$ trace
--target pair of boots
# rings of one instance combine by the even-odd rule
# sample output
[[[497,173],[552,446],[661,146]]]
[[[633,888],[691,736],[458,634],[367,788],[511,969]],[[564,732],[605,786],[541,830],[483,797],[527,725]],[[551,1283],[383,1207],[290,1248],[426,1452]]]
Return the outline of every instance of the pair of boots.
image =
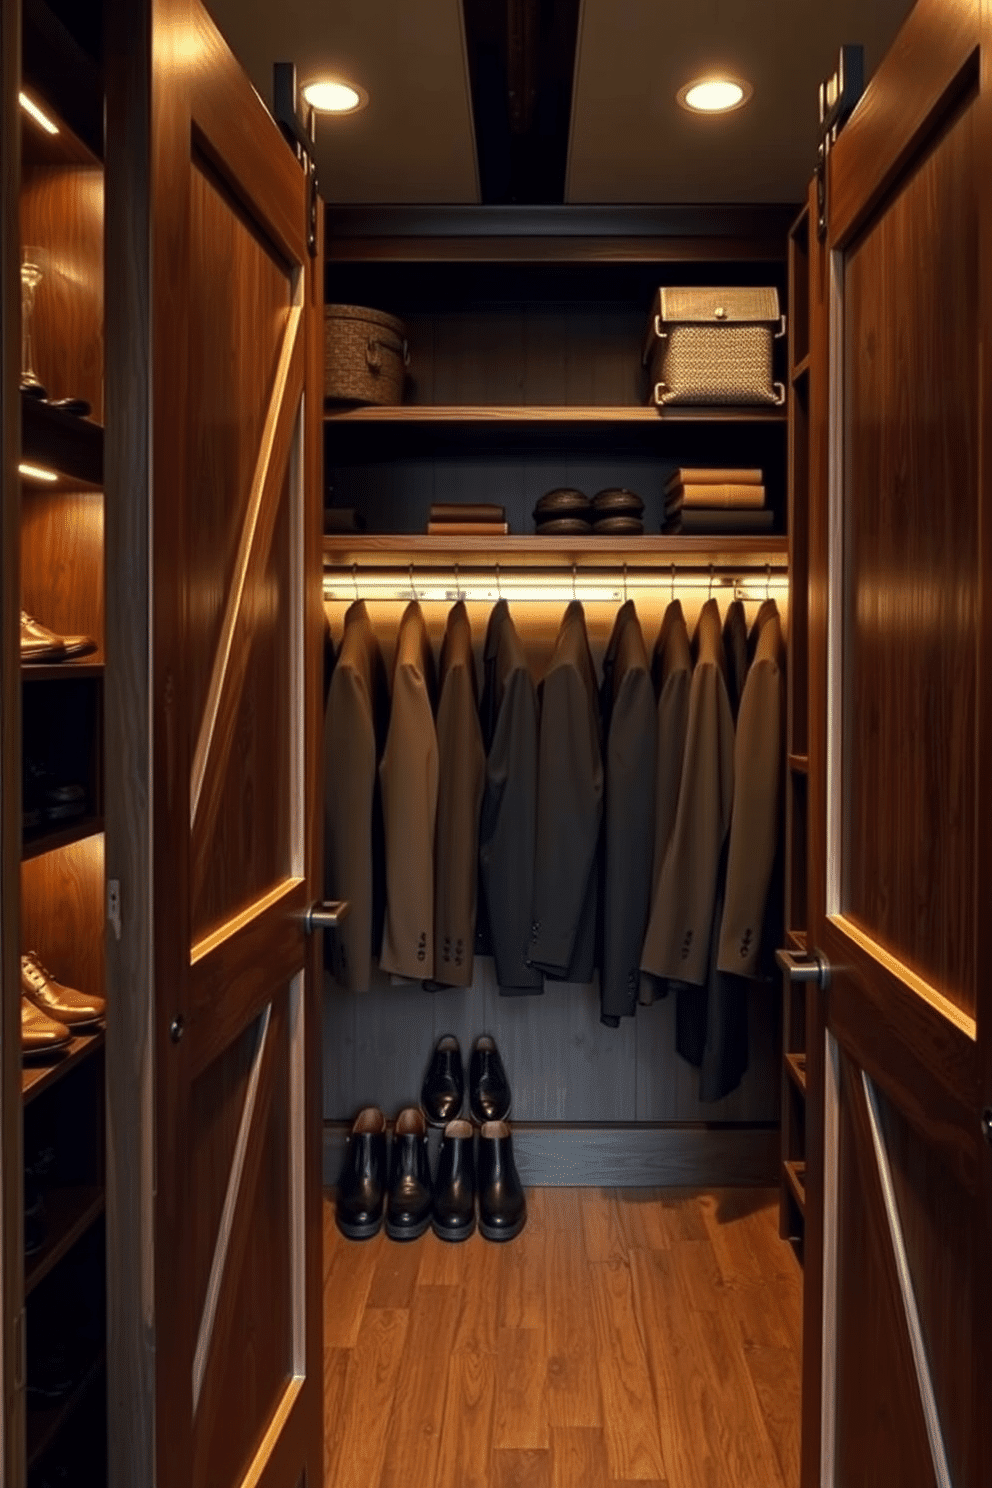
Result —
[[[475,1230],[477,1196],[479,1229],[491,1241],[508,1241],[520,1233],[526,1220],[525,1195],[514,1163],[509,1126],[504,1121],[486,1123],[480,1132],[478,1164],[474,1153],[474,1131],[469,1121],[449,1121],[443,1135],[435,1180],[431,1181],[425,1119],[420,1111],[409,1107],[396,1118],[387,1178],[387,1145],[385,1116],[372,1106],[360,1112],[352,1128],[337,1189],[336,1218],[339,1229],[349,1239],[366,1240],[378,1233],[384,1221],[388,1237],[401,1241],[419,1238],[431,1224],[438,1237],[451,1242],[467,1239]]]

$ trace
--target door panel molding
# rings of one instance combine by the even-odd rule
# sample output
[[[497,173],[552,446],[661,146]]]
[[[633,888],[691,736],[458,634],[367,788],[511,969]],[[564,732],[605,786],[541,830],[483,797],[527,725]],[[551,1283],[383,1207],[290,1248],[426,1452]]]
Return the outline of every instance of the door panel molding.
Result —
[[[839,935],[847,939],[851,956],[856,959],[860,952],[867,957],[890,978],[892,995],[899,995],[900,989],[909,988],[913,997],[928,1005],[934,1017],[927,1020],[925,1039],[935,1035],[946,1041],[955,1061],[971,1058],[970,1049],[977,1039],[977,1024],[975,1019],[945,996],[935,987],[848,917],[837,915],[830,917],[830,923]],[[947,1030],[948,1025],[961,1037]]]
[[[262,1012],[252,1059],[237,1138],[231,1164],[226,1193],[212,1260],[203,1311],[198,1328],[192,1373],[192,1399],[194,1417],[197,1411],[208,1357],[212,1342],[219,1298],[227,1260],[244,1171],[247,1151],[255,1115],[260,1076],[271,1021],[272,1007],[271,1001]]]
[[[903,1305],[924,1416],[938,1488],[953,1488],[914,1290],[891,1173],[887,1148],[881,1125],[877,1091],[870,1077],[862,1069],[861,1078],[892,1249]]]

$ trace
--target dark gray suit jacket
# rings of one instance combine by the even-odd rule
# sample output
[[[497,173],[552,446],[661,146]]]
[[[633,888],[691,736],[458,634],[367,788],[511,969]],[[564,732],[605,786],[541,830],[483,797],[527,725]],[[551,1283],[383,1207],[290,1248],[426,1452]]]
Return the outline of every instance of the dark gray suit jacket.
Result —
[[[364,602],[358,601],[348,609],[339,659],[331,677],[325,720],[324,753],[325,785],[324,881],[326,898],[347,900],[351,909],[338,932],[325,938],[326,953],[337,982],[349,990],[367,990],[371,981],[371,955],[377,954],[381,940],[384,886],[382,809],[377,769],[384,743],[388,717],[388,691],[381,653]]]
[[[532,926],[528,959],[532,965],[557,978],[578,982],[591,981],[595,963],[599,841],[603,807],[603,772],[597,687],[581,603],[571,602],[563,619],[550,666],[540,688],[540,715],[537,830]]]
[[[651,897],[657,726],[655,697],[642,632],[633,603],[629,600],[619,611],[604,660],[601,696],[606,745],[604,902],[601,983],[601,1021],[617,1027],[620,1017],[635,1013],[640,978],[639,966]]]
[[[538,714],[535,689],[522,646],[505,601],[500,601],[493,609],[488,626],[484,652],[485,678],[481,712],[486,759],[485,783],[479,839],[480,878],[491,947],[500,991],[506,994],[542,992],[543,975],[525,962],[530,935],[533,892],[537,797]]]

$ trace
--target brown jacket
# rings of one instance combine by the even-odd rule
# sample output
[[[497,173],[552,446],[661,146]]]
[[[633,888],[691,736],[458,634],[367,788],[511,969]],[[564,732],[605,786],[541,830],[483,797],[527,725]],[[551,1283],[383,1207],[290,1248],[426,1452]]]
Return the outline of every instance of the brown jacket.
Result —
[[[696,658],[691,681],[685,752],[674,827],[665,853],[641,960],[642,968],[653,975],[700,985],[706,980],[710,936],[721,854],[729,828],[734,790],[733,761],[734,731],[725,681],[725,664],[720,617],[716,602],[710,598],[703,607],[696,633]]]
[[[533,913],[528,961],[551,976],[577,982],[591,981],[595,960],[599,843],[603,804],[603,773],[597,688],[581,603],[571,602],[563,619],[550,667],[541,685],[537,818]]]
[[[538,716],[536,692],[522,646],[505,601],[500,601],[493,609],[488,626],[484,653],[485,681],[482,704],[483,735],[487,753],[485,789],[480,830],[480,875],[496,975],[502,993],[531,993],[543,991],[543,974],[527,964],[526,957],[531,930],[537,805]]]
[[[655,699],[642,632],[633,603],[629,600],[619,611],[604,660],[602,704],[606,742],[604,903],[601,984],[601,1021],[612,1026],[635,1012],[640,978],[639,965],[651,898],[657,724]]]
[[[434,853],[438,790],[438,747],[433,714],[434,670],[432,654],[420,605],[411,601],[401,619],[394,664],[390,722],[384,755],[380,766],[385,834],[386,874],[386,911],[381,966],[384,971],[420,980],[434,975]]]
[[[382,656],[363,601],[349,607],[339,659],[331,677],[325,720],[324,751],[325,789],[324,877],[326,898],[348,900],[350,910],[340,929],[325,942],[331,968],[338,983],[349,990],[367,990],[371,977],[371,956],[377,953],[382,931],[383,885],[382,813],[377,768],[382,751],[388,714],[388,692]]]
[[[449,613],[440,662],[440,695],[436,727],[439,763],[439,779],[435,847],[434,980],[445,985],[470,986],[473,978],[479,827],[486,763],[478,712],[476,678],[470,625],[464,603],[458,602]]]
[[[753,629],[754,651],[741,698],[734,752],[735,787],[729,846],[726,889],[717,962],[720,970],[752,977],[756,971],[767,896],[779,839],[783,738],[783,643],[780,619],[775,601],[768,601],[761,607]]]

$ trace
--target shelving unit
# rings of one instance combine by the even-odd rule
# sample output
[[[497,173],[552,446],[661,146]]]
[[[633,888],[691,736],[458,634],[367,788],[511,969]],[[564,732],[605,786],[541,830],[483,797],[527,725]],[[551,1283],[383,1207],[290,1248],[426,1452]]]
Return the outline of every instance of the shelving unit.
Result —
[[[47,399],[21,394],[22,462],[56,478],[22,473],[20,587],[22,608],[57,634],[88,634],[97,645],[89,655],[57,663],[21,664],[25,818],[21,862],[21,950],[36,950],[56,980],[90,994],[104,995],[103,730],[104,655],[103,340],[103,95],[99,65],[66,27],[84,32],[98,12],[88,5],[65,9],[66,23],[42,0],[23,0],[23,89],[59,130],[52,136],[23,114],[19,237],[42,269],[31,318],[33,365]],[[49,1060],[22,1064],[24,1161],[41,1176],[43,1233],[40,1247],[24,1260],[28,1488],[64,1461],[74,1461],[85,1484],[104,1483],[106,1458],[104,1170],[104,1032],[88,1028]],[[70,1360],[63,1397],[44,1402],[32,1385],[46,1360],[62,1350]],[[55,788],[66,785],[82,786],[86,808],[75,819],[59,820]],[[89,417],[51,405],[70,397],[87,401]]]
[[[806,952],[807,939],[808,705],[808,584],[809,567],[810,375],[809,271],[811,220],[815,221],[815,205],[806,204],[789,234],[789,292],[792,309],[789,339],[788,456],[789,565],[792,578],[790,598],[790,641],[788,659],[787,763],[785,791],[786,875],[786,944],[796,952]],[[782,1164],[780,1187],[780,1232],[803,1258],[805,1228],[806,1074],[806,987],[783,977]]]

